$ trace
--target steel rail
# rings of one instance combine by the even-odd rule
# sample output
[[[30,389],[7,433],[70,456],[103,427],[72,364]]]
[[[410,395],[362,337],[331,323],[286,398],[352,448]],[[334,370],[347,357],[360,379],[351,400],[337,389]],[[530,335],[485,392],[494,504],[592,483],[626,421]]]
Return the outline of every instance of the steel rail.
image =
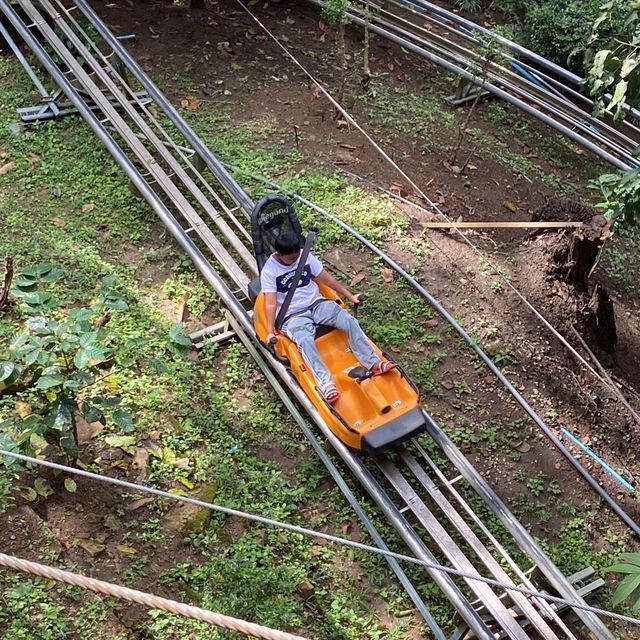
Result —
[[[581,87],[586,83],[585,79],[570,71],[556,64],[515,42],[510,40],[458,15],[425,0],[390,0],[404,5],[411,5],[432,11],[450,21],[459,24],[472,31],[477,31],[495,38],[503,45],[562,77],[576,86]],[[626,113],[630,114],[636,119],[640,119],[640,110],[632,107],[625,103],[622,107]],[[611,99],[611,95],[607,94],[605,99]]]
[[[247,287],[249,280],[220,242],[207,226],[188,200],[173,182],[151,153],[138,138],[118,112],[104,96],[100,87],[93,81],[35,7],[30,0],[18,0],[18,4],[22,7],[38,29],[57,53],[65,62],[88,93],[93,102],[100,107],[102,111],[140,161],[147,169],[180,213],[186,218],[193,228],[197,228],[203,232],[199,235],[230,277]]]
[[[123,94],[110,75],[93,56],[77,35],[48,0],[39,0],[40,4],[52,19],[60,31],[68,39],[66,43],[52,42],[60,55],[60,43],[68,49],[69,43],[74,47],[77,53],[94,72],[99,80],[122,106],[125,112],[161,157],[202,208],[210,217],[254,276],[258,273],[257,266],[254,257],[221,216],[214,208],[186,171],[158,138],[153,130]],[[191,206],[172,188],[168,195],[172,197],[181,210],[189,210],[191,217],[189,221],[193,224],[200,225],[202,220]],[[16,0],[37,20],[39,14],[34,14],[34,7],[29,0]],[[216,246],[216,250],[222,254],[222,245]],[[163,176],[154,176],[158,181]],[[213,243],[212,237],[208,240]],[[114,121],[114,125],[120,125]]]
[[[632,153],[638,143],[605,121],[597,119],[565,98],[559,97],[552,92],[498,63],[488,59],[480,53],[469,50],[447,38],[432,31],[428,31],[387,11],[383,12],[390,17],[387,21],[376,16],[375,22],[384,28],[393,30],[401,36],[415,39],[417,45],[433,49],[437,53],[447,53],[458,65],[466,63],[477,70],[477,77],[484,73],[491,71],[490,77],[497,84],[501,84],[524,99],[528,99],[572,124],[622,156],[629,162],[635,161]],[[393,23],[388,20],[403,22],[415,29],[418,33]],[[608,134],[608,138],[599,131],[604,129]],[[371,5],[363,0],[363,4]]]
[[[569,127],[555,120],[551,116],[532,107],[524,101],[501,88],[489,82],[483,83],[477,76],[440,56],[428,51],[408,40],[394,33],[373,24],[369,24],[370,30],[436,64],[465,78],[474,84],[480,85],[485,89],[519,108],[560,132],[569,138],[607,161],[619,169],[628,170],[633,167],[579,134]],[[362,18],[351,13],[346,13],[350,20],[360,26],[364,26],[365,22]],[[324,6],[324,0],[310,0],[320,6]]]
[[[500,564],[489,552],[473,529],[456,510],[441,490],[431,478],[423,467],[419,465],[415,457],[404,448],[400,452],[401,459],[410,470],[413,476],[426,491],[429,496],[440,508],[446,517],[451,523],[462,535],[465,541],[473,550],[496,579],[505,584],[515,584]],[[515,605],[517,605],[544,638],[555,636],[548,625],[528,600],[516,597],[516,594],[509,594]],[[554,616],[554,622],[560,626],[568,638],[575,640],[575,637],[558,616]],[[548,615],[550,608],[545,608],[542,601],[536,601]]]
[[[569,83],[579,88],[584,87],[586,83],[585,79],[537,54],[521,45],[460,16],[434,4],[423,0],[390,0],[391,3],[402,7],[421,18],[425,18],[430,12],[443,20],[442,26],[458,32],[460,34],[478,32],[495,40],[508,49],[514,52],[514,56],[521,56],[549,72],[555,74]],[[625,103],[623,107],[624,112],[632,117],[636,121],[640,121],[640,110],[636,109]],[[568,85],[562,85],[560,81],[552,80],[556,86],[568,91],[574,95],[578,93]],[[604,97],[609,101],[612,95],[608,94]],[[584,98],[594,106],[593,101],[586,97]],[[457,29],[453,27],[448,27],[447,23],[453,25],[457,25]],[[631,127],[635,125],[628,123]]]
[[[576,100],[593,105],[593,101],[582,93],[542,70],[526,61],[519,58],[509,49],[503,49],[500,54],[512,65],[516,64],[533,75],[537,76],[540,81],[552,85],[555,91],[566,99]],[[401,0],[390,0],[391,3],[404,9],[420,20],[427,22],[473,45],[483,46],[483,42],[463,27],[434,14],[419,11]],[[365,0],[371,7],[381,7],[373,0]],[[625,121],[627,126],[636,127],[629,122]],[[493,39],[494,34],[490,32]],[[418,29],[420,25],[415,25]]]
[[[549,560],[528,531],[509,511],[505,504],[483,478],[475,470],[471,464],[448,436],[436,423],[426,411],[428,433],[443,450],[464,478],[485,501],[493,512],[501,521],[523,548],[539,567],[544,567],[543,572],[550,583],[564,598],[566,594],[568,601],[578,596],[561,571]],[[599,639],[614,640],[614,636],[595,615],[580,616],[582,621],[595,635]]]
[[[585,79],[574,73],[513,41],[491,31],[472,21],[425,0],[391,0],[391,2],[398,3],[406,6],[410,5],[431,11],[441,16],[445,19],[460,25],[471,31],[476,31],[492,37],[506,47],[554,73],[575,85],[581,87],[585,85]],[[640,110],[634,108],[625,103],[623,107],[625,112],[631,114],[636,120],[640,119]],[[612,95],[608,94],[604,97],[609,101]]]
[[[122,168],[134,170],[133,178],[146,198],[150,194],[150,202],[174,237],[190,256],[207,281],[249,334],[254,336],[249,316],[232,291],[207,260],[177,221],[140,174],[96,118],[91,119],[86,113],[91,111],[85,107],[81,112],[112,153]],[[285,383],[299,400],[333,445],[344,452],[341,456],[349,466],[371,489],[370,494],[375,495],[376,502],[383,506],[383,510],[395,521],[394,525],[405,533],[417,550],[423,554],[428,552],[424,546],[411,529],[401,515],[362,464],[328,429],[302,390],[291,382],[290,375],[286,369],[276,363],[274,367]],[[463,598],[461,605],[472,623],[477,625],[479,617],[468,602]],[[30,46],[39,46],[23,24],[24,33],[20,33]],[[82,104],[82,99],[70,83],[64,87],[78,102]],[[0,8],[11,17],[12,9],[6,0],[0,0]],[[455,588],[453,584],[444,586],[443,590],[448,597]],[[40,52],[44,58],[49,58],[42,48]],[[480,619],[480,634],[484,625]],[[13,14],[20,27],[20,22],[15,13]],[[54,63],[49,59],[50,66],[55,67]],[[55,69],[65,80],[64,75]]]
[[[437,543],[451,565],[473,575],[480,576],[479,572],[446,530],[435,515],[431,512],[396,466],[389,461],[387,457],[382,456],[376,463],[395,490],[431,537],[433,541]],[[498,622],[507,637],[517,640],[528,640],[525,632],[510,613],[506,605],[488,585],[467,579],[467,585],[483,604],[494,620]],[[531,607],[534,614],[532,620],[545,639],[550,638],[557,638]],[[461,518],[456,524],[463,525],[459,530],[460,534],[464,537],[466,532],[464,527],[464,522]]]
[[[119,65],[110,63],[110,59],[116,54],[115,50],[105,56],[98,46],[86,32],[78,21],[74,18],[72,9],[67,9],[61,0],[54,0],[60,12],[66,15],[70,23],[75,29],[78,34],[82,34],[87,46],[95,52],[95,56],[101,59],[110,76],[120,84],[124,91],[128,93],[131,99],[163,138],[167,145],[174,149],[186,167],[214,199],[218,205],[235,226],[237,230],[251,241],[251,236],[233,213],[238,207],[231,209],[205,179],[195,163],[191,162],[191,158],[197,155],[194,149],[173,144],[169,134],[147,106],[146,102],[139,99],[139,94],[129,83],[124,75],[120,73]],[[117,37],[118,41],[122,41],[122,37]]]
[[[234,201],[243,208],[248,215],[253,207],[251,199],[241,187],[233,180],[219,160],[195,133],[190,126],[167,99],[125,48],[112,33],[91,6],[84,0],[74,0],[74,3],[126,67],[167,115],[180,132],[210,169]]]
[[[448,479],[419,442],[413,441],[413,445],[422,459],[424,459],[435,474],[442,485],[446,490],[455,500],[492,545],[506,562],[510,568],[526,587],[534,589],[534,587],[528,575],[523,571],[504,547],[477,515],[455,486],[455,483]],[[557,613],[544,601],[539,604],[545,607],[547,614],[554,619],[557,617]]]

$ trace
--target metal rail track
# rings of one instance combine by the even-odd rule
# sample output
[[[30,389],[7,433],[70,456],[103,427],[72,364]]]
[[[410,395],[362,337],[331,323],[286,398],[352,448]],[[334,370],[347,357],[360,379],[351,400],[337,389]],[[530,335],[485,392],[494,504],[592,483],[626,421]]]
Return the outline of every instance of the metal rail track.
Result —
[[[367,20],[371,31],[440,66],[457,74],[468,83],[505,100],[557,130],[575,142],[622,170],[637,169],[640,164],[633,154],[640,141],[640,128],[636,125],[637,110],[627,109],[628,117],[617,123],[607,114],[601,120],[592,115],[594,103],[576,89],[583,86],[584,80],[516,44],[452,13],[423,0],[355,0],[346,15],[353,23],[363,26]],[[487,42],[489,38],[501,45],[499,56],[494,59],[487,55]],[[323,0],[311,0],[315,5],[324,6]]]
[[[247,296],[248,283],[257,273],[245,224],[253,203],[209,149],[202,143],[85,1],[76,0],[74,7],[84,16],[77,19],[57,0],[16,0],[29,22],[20,17],[8,0],[0,0],[0,9],[164,223],[229,310],[241,339],[255,342]],[[437,445],[438,464],[420,442],[413,442],[395,456],[383,456],[373,464],[345,447],[332,433],[283,365],[270,361],[283,386],[295,397],[418,559],[452,565],[480,576],[487,570],[496,580],[537,589],[537,585],[505,550],[507,542],[497,540],[473,509],[471,501],[482,501],[504,525],[500,536],[523,552],[550,587],[568,601],[583,605],[585,601],[426,411],[430,440]],[[470,579],[459,580],[439,571],[428,570],[432,579],[455,608],[460,620],[459,637],[561,640],[577,638],[553,607],[541,600],[501,591]],[[446,637],[405,575],[394,568],[438,640]],[[595,615],[577,608],[574,615],[598,638],[613,640],[613,635]],[[178,141],[137,97],[139,89],[147,92],[181,136]],[[98,46],[85,35],[79,20],[90,22],[103,39]],[[39,42],[44,40],[69,70],[65,75]],[[255,343],[252,354],[264,365],[264,349]]]

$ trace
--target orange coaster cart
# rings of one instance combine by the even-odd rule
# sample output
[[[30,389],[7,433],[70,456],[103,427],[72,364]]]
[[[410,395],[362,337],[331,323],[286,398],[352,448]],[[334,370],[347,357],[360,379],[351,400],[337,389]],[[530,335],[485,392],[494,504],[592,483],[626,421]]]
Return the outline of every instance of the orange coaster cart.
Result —
[[[319,326],[316,331],[316,344],[325,363],[329,368],[342,397],[333,405],[329,405],[318,390],[314,377],[304,362],[296,344],[281,333],[276,345],[268,345],[273,357],[286,365],[332,431],[348,446],[374,454],[381,453],[418,434],[426,428],[417,388],[400,367],[382,375],[373,377],[360,365],[351,352],[346,334],[339,330],[326,326]],[[252,237],[259,271],[274,250],[273,244],[276,237],[285,230],[293,230],[303,239],[303,234],[296,212],[286,198],[278,195],[269,195],[258,202],[252,213]],[[249,292],[254,308],[254,325],[258,338],[266,345],[265,301],[258,278],[250,283]],[[345,306],[332,290],[320,284],[322,295]],[[391,359],[372,343],[380,358]]]

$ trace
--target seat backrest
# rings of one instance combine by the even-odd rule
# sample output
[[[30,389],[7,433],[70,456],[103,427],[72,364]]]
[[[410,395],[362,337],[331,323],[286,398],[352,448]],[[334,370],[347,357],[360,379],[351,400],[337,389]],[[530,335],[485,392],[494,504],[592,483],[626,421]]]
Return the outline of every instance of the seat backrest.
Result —
[[[297,233],[303,243],[304,239],[298,217],[291,203],[283,196],[276,194],[271,194],[264,197],[254,206],[251,216],[251,230],[255,256],[260,271],[274,250],[275,239],[284,231],[293,231]]]

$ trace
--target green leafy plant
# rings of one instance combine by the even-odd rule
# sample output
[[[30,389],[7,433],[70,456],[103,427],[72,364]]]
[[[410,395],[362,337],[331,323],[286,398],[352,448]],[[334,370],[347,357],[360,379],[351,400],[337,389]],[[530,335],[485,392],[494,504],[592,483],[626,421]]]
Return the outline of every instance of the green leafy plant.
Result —
[[[618,0],[610,0],[601,7],[600,14],[594,22],[585,57],[585,62],[588,68],[587,84],[595,100],[597,113],[612,112],[617,119],[623,116],[625,102],[636,105],[640,99],[640,55],[638,51],[640,44],[640,1],[623,2]]]
[[[121,368],[134,365],[134,360],[125,356],[145,342],[139,337],[120,342],[108,325],[113,311],[125,311],[129,306],[115,289],[115,277],[104,278],[93,304],[85,308],[72,308],[65,312],[53,313],[58,304],[50,293],[38,289],[39,283],[61,277],[62,271],[48,264],[24,269],[14,283],[14,295],[21,301],[20,309],[28,313],[46,313],[52,315],[30,315],[23,324],[23,329],[15,335],[4,352],[0,353],[0,396],[16,396],[16,418],[0,422],[0,436],[3,445],[30,453],[36,453],[53,444],[59,446],[71,460],[77,457],[76,415],[79,410],[87,422],[105,422],[104,410],[111,409],[113,422],[125,430],[132,429],[132,419],[130,413],[118,407],[121,398],[96,392],[96,382],[109,376],[116,364]]]
[[[620,555],[617,563],[605,568],[604,571],[626,574],[626,576],[619,584],[613,596],[612,601],[612,605],[619,605],[632,596],[635,597],[640,595],[640,553],[624,553]],[[633,604],[633,609],[640,610],[640,596]]]
[[[623,171],[613,174],[605,174],[590,182],[591,187],[599,190],[604,200],[596,205],[612,223],[612,227],[614,231],[621,227],[633,227],[640,217],[640,171]]]
[[[477,12],[482,8],[482,4],[480,0],[456,0],[455,4],[457,8],[463,11],[472,12]]]

